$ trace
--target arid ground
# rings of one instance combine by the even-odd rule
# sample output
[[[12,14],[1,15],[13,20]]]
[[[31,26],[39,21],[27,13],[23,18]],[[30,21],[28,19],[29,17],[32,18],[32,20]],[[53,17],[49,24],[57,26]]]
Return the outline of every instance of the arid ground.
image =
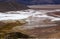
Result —
[[[19,19],[19,20],[15,20],[14,21],[10,19],[9,21],[4,20],[2,21],[0,20],[0,26],[4,26],[2,28],[0,27],[0,38],[3,39],[2,37],[4,37],[7,36],[7,38],[12,35],[8,34],[13,32],[18,32],[28,36],[30,36],[35,38],[47,38],[47,39],[50,39],[50,38],[60,38],[60,17],[59,20],[51,22],[51,19],[49,19],[49,17],[46,16],[46,15],[44,15],[47,11],[48,13],[52,13],[52,11],[53,11],[57,13],[58,16],[58,13],[57,13],[58,11],[60,11],[60,5],[53,5],[52,7],[51,5],[46,6],[46,5],[45,6],[43,5],[41,6],[39,5],[39,6],[32,6],[33,7],[29,6],[30,9],[28,9],[22,12],[22,11],[19,12],[20,15],[22,13],[25,14],[24,16],[27,15],[27,14],[24,13],[32,13],[33,14],[33,16],[36,16],[32,18],[32,16],[30,16],[27,18],[22,20]],[[14,12],[13,14],[15,14],[14,16],[16,15],[20,17],[19,15],[16,14],[17,12],[16,13]],[[11,15],[7,15],[6,17],[9,17],[9,16],[13,17]],[[14,36],[16,33],[11,37],[14,38]],[[52,24],[56,24],[56,25],[52,25]],[[42,10],[42,11],[39,11],[39,10]],[[8,13],[8,14],[11,14],[11,13]],[[3,18],[0,18],[0,19],[3,19]],[[43,25],[42,27],[41,25]],[[24,38],[23,36],[22,38]],[[51,16],[54,17],[54,16]],[[21,36],[19,35],[21,37],[22,35]],[[46,10],[44,11],[44,10]],[[45,13],[43,14],[43,13]],[[29,23],[31,23],[29,24]],[[31,9],[31,10],[30,9]],[[30,11],[29,10],[30,10]],[[50,11],[50,12],[49,12]],[[56,12],[57,11],[57,12]],[[60,12],[59,12],[60,13]],[[6,15],[6,14],[5,14]],[[29,14],[30,15],[30,14]],[[48,15],[49,16],[49,15]],[[60,15],[59,15],[60,16]],[[46,16],[46,17],[45,16]],[[57,17],[56,17],[57,18]],[[55,19],[55,18],[54,18]]]

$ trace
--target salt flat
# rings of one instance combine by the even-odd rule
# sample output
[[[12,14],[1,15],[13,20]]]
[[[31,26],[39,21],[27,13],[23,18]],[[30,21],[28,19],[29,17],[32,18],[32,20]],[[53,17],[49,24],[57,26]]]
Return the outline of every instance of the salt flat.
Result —
[[[56,11],[60,11],[59,9],[55,9],[55,10],[34,10],[34,9],[22,10],[22,11],[9,11],[9,12],[4,12],[4,13],[2,13],[0,12],[0,21],[6,22],[5,20],[12,20],[13,21],[13,20],[25,19],[25,21],[27,21],[28,23],[24,24],[21,26],[21,25],[17,25],[20,24],[20,22],[16,22],[15,21],[12,23],[11,24],[8,24],[8,22],[10,22],[10,21],[7,21],[7,23],[6,24],[8,24],[9,25],[9,27],[8,26],[3,28],[3,27],[1,31],[3,31],[2,33],[4,32],[7,32],[8,33],[8,32],[22,32],[22,33],[27,34],[30,36],[31,35],[32,36],[38,37],[39,36],[39,37],[45,37],[46,36],[46,37],[49,37],[50,36],[50,33],[55,33],[60,31],[58,31],[58,28],[60,30],[60,26],[58,26],[58,25],[54,24],[54,21],[60,21],[60,18],[49,16],[46,13],[48,13],[48,12],[56,12]],[[0,26],[6,23],[0,24]],[[24,20],[23,23],[25,23]],[[15,23],[18,23],[18,24]],[[53,21],[51,22],[51,21]],[[3,20],[4,20],[4,21]],[[45,21],[44,21],[45,20]],[[44,22],[43,21],[44,21]],[[59,23],[58,24],[59,24]],[[16,24],[16,25],[15,24]],[[5,25],[4,25],[5,26]],[[9,31],[10,30],[10,31]],[[48,35],[49,35],[49,36]]]
[[[10,12],[0,13],[0,20],[10,20],[8,19],[12,20],[25,19],[31,16],[34,17],[39,17],[40,18],[41,17],[50,18],[53,20],[60,20],[60,18],[58,18],[46,15],[47,11],[48,12],[60,11],[58,9],[56,10],[49,10],[51,11],[47,10],[33,10],[27,9],[29,10],[21,11],[14,11]],[[53,18],[54,19],[52,19],[52,18]]]

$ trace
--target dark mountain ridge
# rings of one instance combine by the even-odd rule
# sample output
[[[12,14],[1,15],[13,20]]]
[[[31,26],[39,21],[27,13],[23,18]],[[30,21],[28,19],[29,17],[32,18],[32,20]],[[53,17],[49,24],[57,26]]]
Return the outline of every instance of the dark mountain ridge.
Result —
[[[12,11],[18,11],[26,9],[27,9],[29,8],[25,5],[20,3],[21,4],[14,2],[0,2],[0,12]]]

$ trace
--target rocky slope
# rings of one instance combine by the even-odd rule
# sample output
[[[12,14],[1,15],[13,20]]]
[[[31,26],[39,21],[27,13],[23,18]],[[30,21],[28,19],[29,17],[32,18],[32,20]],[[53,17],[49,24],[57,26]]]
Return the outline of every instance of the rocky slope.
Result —
[[[15,3],[11,2],[0,2],[0,12],[12,11],[18,11],[26,9],[28,9],[28,7],[26,5],[20,4],[13,2]]]

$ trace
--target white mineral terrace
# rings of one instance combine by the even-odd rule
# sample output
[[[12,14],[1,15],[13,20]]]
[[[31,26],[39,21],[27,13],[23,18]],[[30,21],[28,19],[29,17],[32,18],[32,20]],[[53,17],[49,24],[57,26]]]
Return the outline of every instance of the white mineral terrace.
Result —
[[[49,12],[60,11],[59,9],[55,10],[49,10],[51,11],[47,10],[35,10],[27,9],[29,10],[26,10],[22,11],[24,10],[20,11],[12,11],[4,13],[1,13],[0,11],[0,21],[3,20],[10,20],[8,19],[12,20],[25,19],[31,16],[36,17],[40,17],[38,18],[42,17],[49,18],[53,20],[51,21],[60,20],[60,18],[50,17],[52,16],[47,16],[46,13]]]

